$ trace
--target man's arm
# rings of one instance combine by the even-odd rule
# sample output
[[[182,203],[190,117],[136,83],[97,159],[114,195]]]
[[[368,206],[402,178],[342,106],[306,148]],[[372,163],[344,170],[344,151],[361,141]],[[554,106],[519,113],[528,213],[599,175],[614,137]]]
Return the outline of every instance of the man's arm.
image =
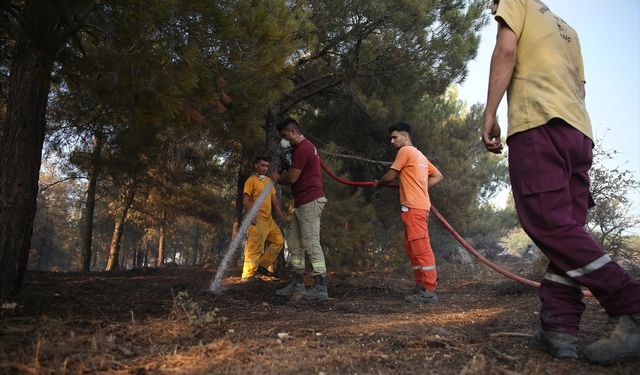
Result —
[[[511,80],[516,61],[516,53],[518,38],[515,32],[509,28],[506,24],[500,22],[500,24],[495,47],[492,55],[487,100],[484,117],[484,124],[482,136],[485,147],[489,152],[500,153],[503,147],[500,140],[500,129],[497,119],[497,110],[501,100]]]
[[[242,201],[244,209],[247,211],[245,212],[249,212],[252,206],[251,200],[249,195],[246,193],[244,193],[243,196],[243,201]]]
[[[443,180],[443,176],[437,169],[436,172],[428,177],[428,187],[430,188],[441,182]]]
[[[296,168],[291,168],[288,170],[284,171],[282,175],[280,175],[275,172],[271,175],[272,179],[277,183],[283,185],[290,185],[296,183],[299,178],[301,174],[301,170]]]
[[[374,187],[378,188],[389,184],[397,178],[399,174],[395,169],[389,169],[382,178],[374,182]]]

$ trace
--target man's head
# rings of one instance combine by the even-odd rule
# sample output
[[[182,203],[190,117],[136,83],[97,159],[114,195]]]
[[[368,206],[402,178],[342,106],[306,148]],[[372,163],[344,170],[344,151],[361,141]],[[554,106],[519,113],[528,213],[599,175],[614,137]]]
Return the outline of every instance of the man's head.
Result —
[[[255,172],[260,175],[266,175],[269,169],[269,161],[266,157],[262,156],[258,156],[255,160],[254,164]]]
[[[282,121],[277,125],[277,129],[279,133],[282,138],[288,141],[293,145],[300,143],[303,138],[300,126],[298,122],[294,118],[289,117]]]
[[[388,129],[391,139],[391,144],[397,149],[398,149],[404,146],[411,146],[411,128],[408,124],[403,122],[399,122]]]

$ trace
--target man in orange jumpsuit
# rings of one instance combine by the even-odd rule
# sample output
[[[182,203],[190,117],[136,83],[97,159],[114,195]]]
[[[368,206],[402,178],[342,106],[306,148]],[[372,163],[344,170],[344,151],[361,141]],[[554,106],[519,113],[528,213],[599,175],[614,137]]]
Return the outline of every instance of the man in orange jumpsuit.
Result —
[[[404,297],[406,301],[414,303],[438,303],[438,298],[435,292],[436,288],[436,273],[435,258],[431,248],[428,230],[428,220],[430,205],[428,189],[438,183],[443,179],[442,175],[417,148],[412,145],[411,138],[411,128],[408,124],[401,122],[389,128],[391,143],[398,151],[395,159],[388,172],[379,180],[375,182],[376,187],[387,185],[399,176],[400,186],[401,217],[405,226],[404,247],[413,267],[416,285],[413,293]]]
[[[271,193],[263,202],[253,222],[249,227],[247,243],[245,248],[242,281],[252,281],[257,272],[264,275],[274,276],[268,269],[273,264],[284,243],[283,236],[279,227],[272,217],[272,206],[280,222],[282,219],[282,211],[273,186],[271,186]],[[269,167],[269,161],[264,157],[258,157],[254,163],[255,173],[247,179],[244,185],[243,194],[243,205],[247,213],[271,180],[267,175]],[[270,243],[265,249],[265,241]]]

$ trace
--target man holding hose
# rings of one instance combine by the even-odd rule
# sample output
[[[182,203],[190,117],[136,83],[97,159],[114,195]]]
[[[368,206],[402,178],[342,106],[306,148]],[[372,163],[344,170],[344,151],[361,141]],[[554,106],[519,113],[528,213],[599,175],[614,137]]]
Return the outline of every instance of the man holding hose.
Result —
[[[325,300],[329,298],[326,281],[326,267],[324,255],[320,242],[320,233],[321,215],[327,200],[323,191],[322,174],[319,155],[316,148],[302,133],[299,123],[294,118],[288,118],[278,124],[277,128],[280,133],[282,146],[288,148],[293,147],[291,167],[280,176],[274,172],[273,179],[279,184],[290,185],[294,201],[295,211],[288,230],[287,240],[293,272],[293,279],[290,284],[276,292],[277,295],[293,297],[300,296],[314,300]],[[309,257],[312,267],[312,274],[314,278],[314,285],[307,290],[304,285],[303,278],[305,267],[305,254]]]
[[[428,230],[428,217],[431,204],[430,204],[428,189],[443,180],[443,176],[417,148],[412,145],[411,136],[411,128],[408,124],[401,122],[388,129],[391,139],[391,143],[398,151],[395,159],[388,172],[379,180],[375,182],[374,187],[386,186],[399,176],[400,187],[401,218],[405,226],[404,247],[414,269],[415,287],[411,294],[405,296],[405,301],[413,303],[438,303],[438,298],[436,294],[436,273],[435,258],[431,248]]]
[[[272,217],[272,206],[280,222],[282,222],[283,217],[279,201],[274,188],[270,187],[271,191],[262,204],[248,230],[248,236],[244,254],[244,262],[242,276],[242,282],[254,281],[256,272],[266,276],[276,276],[267,270],[274,262],[284,243],[284,239],[279,227]],[[245,181],[243,192],[243,206],[248,213],[263,191],[269,184],[271,179],[266,175],[269,169],[269,161],[265,156],[256,157],[254,165],[255,172]],[[269,244],[265,248],[266,240]]]

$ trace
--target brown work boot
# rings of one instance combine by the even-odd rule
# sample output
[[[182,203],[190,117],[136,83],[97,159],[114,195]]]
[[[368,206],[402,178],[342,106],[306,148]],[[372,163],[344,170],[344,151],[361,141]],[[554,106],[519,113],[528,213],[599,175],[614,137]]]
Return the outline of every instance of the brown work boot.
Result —
[[[565,359],[575,359],[578,357],[576,347],[577,337],[572,335],[551,331],[541,330],[537,331],[533,336],[535,343],[542,347],[551,355],[556,358]]]
[[[624,315],[619,317],[616,325],[609,338],[604,338],[596,341],[586,346],[583,353],[588,360],[594,363],[605,364],[615,362],[624,358],[640,355],[640,314]]]
[[[256,275],[251,275],[253,276],[245,277],[241,278],[240,283],[245,284],[251,284],[255,283],[259,280]]]

